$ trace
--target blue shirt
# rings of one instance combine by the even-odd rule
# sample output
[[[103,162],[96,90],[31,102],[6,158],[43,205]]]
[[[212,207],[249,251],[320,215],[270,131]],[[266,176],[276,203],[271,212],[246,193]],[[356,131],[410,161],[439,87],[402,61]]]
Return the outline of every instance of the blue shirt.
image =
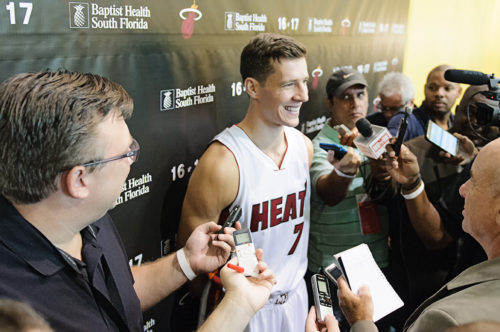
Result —
[[[420,107],[415,109],[409,116],[407,120],[408,124],[404,139],[405,142],[411,139],[425,134],[427,129],[428,121],[433,120],[430,115],[430,110],[423,103]],[[392,136],[397,136],[399,127],[402,119],[405,114],[404,110],[395,114],[389,121],[387,127],[389,131]],[[450,112],[449,124],[449,128],[451,128],[454,116]]]

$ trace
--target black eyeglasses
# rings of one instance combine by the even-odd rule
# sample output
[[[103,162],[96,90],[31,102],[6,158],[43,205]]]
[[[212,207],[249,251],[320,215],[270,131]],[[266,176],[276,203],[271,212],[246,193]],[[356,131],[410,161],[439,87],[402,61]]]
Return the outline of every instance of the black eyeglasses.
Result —
[[[134,139],[133,139],[132,143],[129,148],[130,148],[130,151],[121,155],[105,159],[98,161],[90,162],[82,164],[81,166],[88,167],[95,166],[113,161],[125,158],[130,158],[132,159],[132,163],[135,163],[138,159],[140,148],[140,146],[138,142]]]
[[[379,107],[382,112],[386,112],[395,113],[400,111],[404,109],[405,104],[398,106],[394,106],[390,107],[388,106],[384,106],[381,104],[379,104]]]

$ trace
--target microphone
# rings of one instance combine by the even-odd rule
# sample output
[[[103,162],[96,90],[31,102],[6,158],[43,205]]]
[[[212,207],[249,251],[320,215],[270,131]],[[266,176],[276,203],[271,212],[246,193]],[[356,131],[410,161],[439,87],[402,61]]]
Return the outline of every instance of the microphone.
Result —
[[[449,69],[445,71],[444,76],[445,79],[452,82],[461,83],[472,85],[481,85],[488,84],[490,80],[489,76],[483,73],[476,71],[461,70],[453,69]]]
[[[408,123],[407,120],[408,116],[412,113],[412,109],[410,107],[406,106],[405,107],[405,114],[403,118],[401,120],[400,125],[398,130],[398,134],[396,142],[393,144],[393,148],[396,155],[397,156],[399,156],[400,149],[404,139],[406,132]]]
[[[371,124],[366,118],[361,118],[355,124],[357,128],[361,135],[359,135],[354,139],[354,143],[359,150],[366,156],[373,159],[378,159],[385,151],[385,146],[390,143],[391,136],[387,128]]]

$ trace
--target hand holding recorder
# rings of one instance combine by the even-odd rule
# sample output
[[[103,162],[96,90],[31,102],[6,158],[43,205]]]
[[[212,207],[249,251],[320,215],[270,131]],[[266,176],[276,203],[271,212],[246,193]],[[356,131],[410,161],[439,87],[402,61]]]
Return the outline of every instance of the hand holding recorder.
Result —
[[[317,316],[315,306],[312,306],[307,317],[306,322],[305,332],[319,332],[317,331],[326,332],[340,332],[339,323],[336,318],[332,315],[326,315],[324,324],[317,321]]]
[[[364,320],[373,321],[373,310],[374,312],[373,301],[369,289],[366,285],[361,286],[357,294],[352,292],[344,278],[342,277],[338,279],[338,284],[339,288],[338,291],[339,303],[343,313],[351,326],[359,320]]]
[[[320,148],[321,148],[328,152],[327,159],[336,169],[345,174],[351,175],[355,175],[358,171],[362,160],[360,155],[351,147],[346,148],[341,145],[333,143],[320,143]]]
[[[226,294],[224,298],[228,297],[234,300],[239,305],[246,305],[246,308],[252,315],[260,309],[267,301],[270,295],[273,285],[277,283],[273,271],[269,269],[266,263],[262,261],[263,255],[262,249],[257,249],[254,253],[257,263],[257,274],[253,277],[246,277],[245,274],[230,266],[241,266],[237,257],[233,257],[221,270],[221,278],[222,284],[226,290]]]

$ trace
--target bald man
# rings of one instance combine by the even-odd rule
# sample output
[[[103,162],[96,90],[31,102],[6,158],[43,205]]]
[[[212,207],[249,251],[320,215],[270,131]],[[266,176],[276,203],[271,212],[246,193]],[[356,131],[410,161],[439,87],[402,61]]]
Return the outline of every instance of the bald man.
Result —
[[[464,230],[477,240],[486,253],[488,259],[467,269],[444,286],[432,296],[421,304],[408,319],[404,327],[404,331],[440,331],[460,325],[482,320],[500,322],[498,311],[500,304],[500,276],[498,272],[500,268],[500,170],[498,166],[500,162],[500,139],[496,139],[484,147],[479,153],[472,166],[471,173],[471,178],[460,187],[460,194],[466,200],[462,213],[464,217],[462,225]],[[362,288],[358,294],[352,293],[343,279],[339,284],[339,295],[341,307],[346,317],[351,324],[351,331],[377,331],[373,321],[373,306],[370,294],[367,288]],[[415,162],[415,157],[404,145],[398,160],[393,163],[392,176],[401,180],[405,178],[411,178],[412,166]],[[426,193],[416,194],[413,199],[417,200]],[[419,186],[413,190],[419,192]]]

